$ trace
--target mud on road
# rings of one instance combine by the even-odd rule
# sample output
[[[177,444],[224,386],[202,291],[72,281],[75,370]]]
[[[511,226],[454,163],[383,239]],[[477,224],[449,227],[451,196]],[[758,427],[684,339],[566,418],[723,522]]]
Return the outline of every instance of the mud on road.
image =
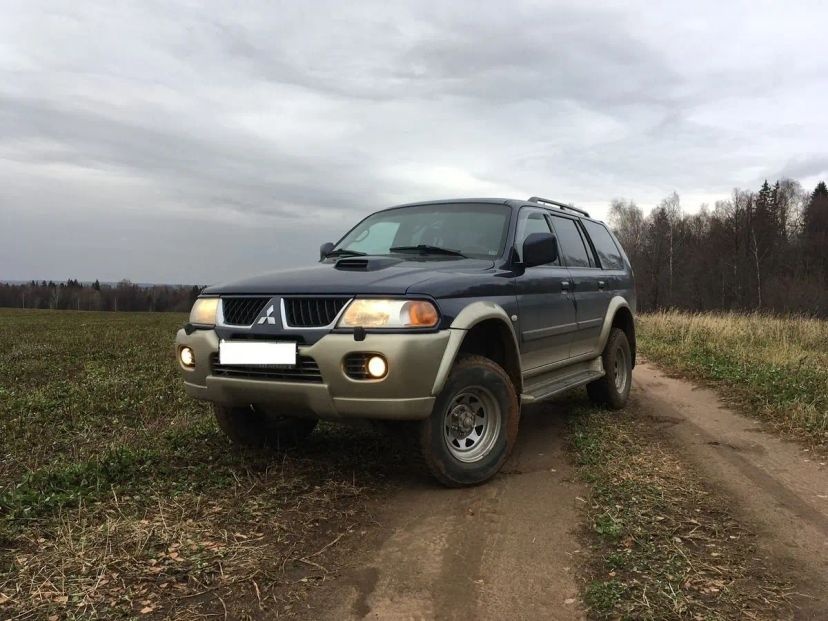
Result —
[[[361,546],[337,579],[319,588],[309,616],[327,619],[582,619],[586,614],[580,597],[579,566],[586,552],[582,548],[583,510],[590,490],[578,480],[567,445],[567,404],[553,403],[523,409],[519,441],[503,472],[488,484],[465,490],[445,490],[424,479],[411,478],[373,508],[377,526],[367,531]],[[796,619],[828,619],[828,471],[823,460],[800,447],[765,432],[755,421],[722,406],[715,392],[665,375],[647,363],[636,367],[630,409],[635,416],[646,417],[662,433],[670,437],[682,459],[702,475],[742,521],[758,535],[758,544],[780,573],[795,585]]]

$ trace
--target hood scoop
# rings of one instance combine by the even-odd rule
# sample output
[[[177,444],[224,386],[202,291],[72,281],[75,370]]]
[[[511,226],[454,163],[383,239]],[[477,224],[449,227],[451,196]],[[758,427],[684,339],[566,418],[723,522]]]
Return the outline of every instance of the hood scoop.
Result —
[[[367,272],[380,270],[400,263],[402,259],[391,257],[349,257],[340,259],[334,264],[335,269],[345,271],[356,271]]]

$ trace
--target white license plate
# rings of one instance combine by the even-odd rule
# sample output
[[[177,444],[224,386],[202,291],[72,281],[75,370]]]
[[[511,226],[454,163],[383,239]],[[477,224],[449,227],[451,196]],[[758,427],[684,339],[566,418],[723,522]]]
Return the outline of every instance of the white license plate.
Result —
[[[221,341],[219,345],[219,363],[223,365],[296,365],[296,344],[292,342],[229,341]]]

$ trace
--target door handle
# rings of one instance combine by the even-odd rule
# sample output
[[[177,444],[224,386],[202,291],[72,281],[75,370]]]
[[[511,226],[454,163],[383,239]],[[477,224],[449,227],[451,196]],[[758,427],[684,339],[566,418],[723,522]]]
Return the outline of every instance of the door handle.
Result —
[[[598,288],[601,292],[602,291],[604,290],[606,286],[606,282],[602,280],[601,280],[599,281],[598,282]]]
[[[561,281],[561,292],[564,293],[569,291],[570,289],[570,282],[568,281]]]

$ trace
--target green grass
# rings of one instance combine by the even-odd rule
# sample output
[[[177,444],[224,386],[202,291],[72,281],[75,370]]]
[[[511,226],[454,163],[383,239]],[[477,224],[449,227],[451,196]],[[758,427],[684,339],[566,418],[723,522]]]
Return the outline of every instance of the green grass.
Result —
[[[592,619],[779,619],[791,616],[786,599],[788,586],[756,558],[752,535],[728,512],[726,499],[715,498],[701,477],[680,460],[649,423],[627,413],[614,413],[579,407],[571,419],[573,449],[581,477],[590,484],[591,494],[584,536],[589,546],[588,564],[584,569],[584,601]]]
[[[625,586],[619,582],[614,580],[602,581],[595,581],[590,583],[587,587],[584,598],[586,604],[595,614],[600,615],[611,614],[614,608],[620,603],[625,592]]]
[[[757,314],[693,314],[678,312],[660,312],[640,316],[638,322],[638,339],[641,353],[649,359],[668,368],[719,386],[727,399],[742,406],[745,411],[771,423],[776,428],[819,444],[828,443],[828,321],[798,317],[778,318]]]
[[[0,430],[7,448],[0,463],[0,482],[7,483],[23,472],[57,462],[75,462],[95,456],[109,445],[152,446],[159,430],[189,425],[207,416],[207,407],[185,397],[177,379],[172,353],[172,342],[176,330],[185,320],[185,316],[174,314],[54,312],[0,310]]]
[[[0,535],[0,618],[131,618],[151,613],[192,619],[226,605],[232,616],[243,618],[255,614],[292,614],[327,573],[324,564],[345,546],[360,523],[365,497],[382,489],[383,478],[400,460],[381,436],[367,431],[322,425],[299,452],[239,450],[218,431],[207,405],[185,397],[173,356],[172,341],[185,316],[170,314],[0,310]],[[338,544],[314,554],[333,540]]]

